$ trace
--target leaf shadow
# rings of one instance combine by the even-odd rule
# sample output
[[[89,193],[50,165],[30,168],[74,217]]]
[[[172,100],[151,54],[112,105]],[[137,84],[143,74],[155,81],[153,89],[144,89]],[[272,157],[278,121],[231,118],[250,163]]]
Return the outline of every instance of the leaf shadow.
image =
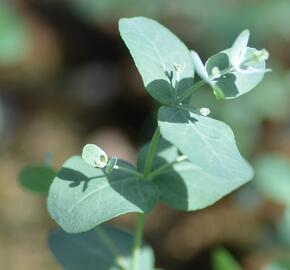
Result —
[[[162,174],[158,175],[154,181],[155,183],[161,191],[160,194],[160,200],[165,203],[169,206],[176,209],[180,210],[184,210],[188,209],[188,192],[185,184],[184,181],[178,172],[177,172],[172,168],[173,169],[169,168]],[[166,160],[159,157],[158,162],[165,164]]]
[[[216,79],[216,84],[223,92],[226,97],[234,97],[238,95],[239,91],[236,85],[236,76],[232,73],[221,76],[220,78]],[[211,74],[212,70],[214,67],[218,67],[220,71],[229,68],[230,66],[230,61],[229,57],[226,53],[220,52],[210,58],[210,61],[207,63],[206,68],[209,74]]]
[[[174,123],[176,124],[181,123],[185,124],[198,122],[198,119],[196,115],[200,113],[190,105],[182,104],[184,105],[173,108],[175,107],[168,107],[162,108],[159,110],[158,119],[159,122]],[[182,137],[181,140],[183,139]]]
[[[194,82],[193,78],[182,78],[178,83],[177,91],[176,93],[176,97],[175,96],[174,91],[175,91],[169,81],[164,79],[160,79],[152,81],[148,84],[147,84],[146,88],[152,97],[153,97],[158,101],[163,104],[168,105],[174,104],[176,100],[175,99],[177,97],[182,95],[186,90],[192,86]],[[166,76],[171,76],[169,72],[167,71],[165,72]],[[191,98],[192,97],[190,97],[183,101],[188,102],[189,102]]]
[[[63,180],[65,181],[69,181],[69,187],[73,188],[76,187],[80,186],[83,183],[82,192],[85,192],[88,188],[89,183],[91,180],[103,177],[103,175],[92,177],[88,177],[84,174],[76,170],[70,168],[62,167],[58,174],[57,175],[58,178]]]
[[[150,211],[155,204],[158,199],[159,191],[155,184],[150,181],[147,181],[143,179],[140,179],[137,175],[126,172],[121,172],[117,170],[113,170],[112,173],[106,175],[111,186],[114,190],[127,200],[129,201],[139,208],[146,212]],[[132,170],[137,170],[133,166],[126,162],[119,159],[118,165],[122,165],[122,167],[126,167],[126,166]]]
[[[98,175],[96,171],[96,176],[89,177],[83,173],[79,171],[69,168],[63,167],[57,175],[58,179],[69,182],[69,188],[78,188],[78,192],[82,192],[86,197],[86,194],[96,191],[100,188],[101,185],[105,186],[107,181],[111,188],[118,193],[127,200],[141,209],[145,212],[149,211],[153,207],[155,203],[158,198],[158,191],[157,187],[153,184],[147,181],[141,181],[135,174],[129,173],[125,171],[113,170],[110,174],[106,174],[102,169],[102,173]],[[118,164],[129,167],[132,171],[135,168],[125,161],[119,160]],[[100,185],[95,182],[90,184],[90,182],[99,180],[103,178]],[[94,175],[93,171],[89,175]],[[92,167],[92,170],[96,169]],[[81,189],[78,187],[82,186]]]
[[[121,260],[124,265],[128,265],[131,253],[131,249],[133,245],[133,238],[131,234],[124,230],[119,228],[107,225],[100,225],[94,229],[80,234],[69,234],[60,229],[57,230],[49,234],[48,245],[53,254],[63,267],[68,270],[77,270],[81,269],[92,270],[98,269],[102,270],[111,269],[119,269],[116,263],[117,259]],[[111,249],[110,245],[108,246],[104,240],[104,235],[109,238],[110,244],[113,244],[120,258],[117,258],[115,253]],[[145,243],[142,243],[142,247],[144,247]]]
[[[188,208],[188,195],[186,186],[181,176],[174,170],[170,167],[163,173],[155,177],[152,181],[156,184],[160,191],[159,199],[163,202],[172,207],[177,209],[184,210]],[[169,160],[171,155],[176,156],[180,155],[179,150],[166,140],[161,138],[158,144],[158,152],[163,153],[162,155],[167,157],[168,161],[163,157],[159,155],[156,155],[154,161],[152,169],[153,170],[157,169],[162,166],[173,160]],[[138,165],[139,170],[143,170],[149,145],[148,143],[146,146],[142,148],[139,154]]]

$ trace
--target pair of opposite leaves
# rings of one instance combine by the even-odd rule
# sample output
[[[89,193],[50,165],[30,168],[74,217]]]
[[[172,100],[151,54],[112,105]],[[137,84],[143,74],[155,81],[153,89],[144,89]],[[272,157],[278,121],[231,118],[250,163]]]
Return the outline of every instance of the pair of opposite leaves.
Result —
[[[145,86],[148,92],[159,102],[166,105],[172,105],[187,90],[193,86],[194,71],[207,83],[214,89],[214,92],[218,98],[235,98],[253,89],[262,79],[265,72],[268,71],[265,67],[265,61],[269,54],[264,50],[259,51],[253,48],[248,47],[249,34],[248,30],[243,31],[238,37],[231,48],[218,53],[209,58],[204,67],[197,53],[193,51],[191,53],[185,45],[169,30],[157,22],[153,20],[141,17],[126,19],[121,19],[119,23],[120,32],[123,39],[128,48],[141,75]],[[176,66],[182,67],[178,75],[176,71]],[[223,73],[226,69],[228,73]]]

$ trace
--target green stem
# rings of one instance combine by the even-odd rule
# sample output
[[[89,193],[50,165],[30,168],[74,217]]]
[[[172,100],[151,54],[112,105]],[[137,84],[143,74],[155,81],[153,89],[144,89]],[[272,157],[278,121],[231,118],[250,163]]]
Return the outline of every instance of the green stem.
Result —
[[[184,92],[178,99],[177,101],[180,102],[184,101],[184,100],[190,96],[198,89],[206,84],[207,82],[203,80],[201,80],[195,84]]]
[[[121,165],[115,165],[114,168],[115,169],[122,171],[132,173],[130,174],[134,174],[139,177],[143,177],[143,174],[135,170],[125,167],[124,167]]]
[[[134,240],[134,244],[132,252],[132,259],[131,270],[138,270],[139,266],[140,250],[141,252],[142,239],[144,226],[145,216],[143,213],[138,213],[137,216],[135,229]]]
[[[206,84],[207,84],[207,82],[203,80],[201,80],[195,84],[184,92],[177,100],[177,102],[181,102],[183,101],[190,96],[198,89]],[[230,72],[234,70],[233,69],[230,65],[230,67],[224,69],[220,71],[220,77],[225,75]],[[209,79],[210,81],[214,79],[215,79],[215,75],[213,75],[209,77]]]
[[[138,213],[137,216],[135,228],[134,243],[134,245],[132,251],[132,259],[131,270],[138,270],[139,266],[139,261],[142,242],[143,230],[144,229],[145,215],[142,213]],[[159,127],[157,127],[154,133],[150,144],[145,163],[143,176],[146,180],[151,171],[154,158],[157,149],[158,143],[160,136],[160,131]]]
[[[152,165],[156,150],[157,150],[158,143],[160,136],[160,131],[159,127],[157,127],[152,138],[149,149],[146,160],[144,168],[144,178],[146,179],[151,171],[152,167]]]
[[[177,100],[177,102],[181,102],[191,95],[194,92],[199,88],[206,84],[207,82],[203,80],[200,80],[199,82],[195,84],[184,92]],[[233,65],[228,67],[220,71],[220,77],[225,75],[229,73],[234,71]],[[245,65],[252,62],[254,60],[251,58],[247,58],[249,59],[245,59],[240,65]],[[209,76],[209,80],[211,80],[215,79],[215,75],[211,75],[213,76]]]
[[[180,156],[175,160],[169,163],[167,163],[159,167],[151,172],[148,176],[148,178],[152,179],[153,177],[158,175],[162,173],[165,169],[166,170],[174,165],[179,163],[187,159],[187,156],[183,155]]]
[[[100,238],[111,253],[115,258],[117,266],[118,266],[120,270],[127,270],[126,265],[125,267],[122,261],[122,257],[119,254],[117,247],[116,247],[111,239],[107,234],[103,228],[99,226],[97,228],[96,226],[96,231]]]

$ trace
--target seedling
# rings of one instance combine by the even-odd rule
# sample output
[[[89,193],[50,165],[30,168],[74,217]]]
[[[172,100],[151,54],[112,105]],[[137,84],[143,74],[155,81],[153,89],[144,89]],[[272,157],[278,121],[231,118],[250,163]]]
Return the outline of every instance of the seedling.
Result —
[[[174,34],[154,20],[142,17],[127,19],[120,19],[119,26],[121,36],[128,48],[143,80],[146,90],[160,104],[157,125],[151,141],[140,150],[136,167],[123,160],[115,158],[108,159],[106,152],[93,144],[85,145],[81,156],[73,156],[65,162],[51,184],[48,196],[48,213],[65,232],[59,231],[51,235],[49,240],[51,249],[65,269],[95,269],[150,270],[155,269],[153,252],[149,246],[142,243],[142,238],[145,216],[160,201],[173,208],[184,211],[191,211],[206,208],[250,180],[253,176],[252,168],[239,153],[232,130],[224,123],[209,117],[210,111],[215,108],[196,108],[191,105],[191,98],[195,91],[208,84],[217,98],[232,99],[244,94],[251,90],[263,79],[264,73],[268,71],[265,62],[269,55],[266,51],[248,47],[249,31],[245,30],[238,37],[231,47],[209,58],[204,65],[196,52],[191,52]],[[136,227],[134,237],[123,231],[100,225],[110,219],[131,212],[137,213]],[[199,81],[195,76],[195,72],[199,75]]]

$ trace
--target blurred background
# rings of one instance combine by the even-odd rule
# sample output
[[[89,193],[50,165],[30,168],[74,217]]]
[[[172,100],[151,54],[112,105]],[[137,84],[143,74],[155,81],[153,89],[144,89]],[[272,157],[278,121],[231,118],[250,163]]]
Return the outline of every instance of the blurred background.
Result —
[[[80,153],[82,146],[87,143],[97,143],[109,154],[121,157],[134,163],[138,149],[149,140],[156,123],[157,104],[147,93],[129,54],[119,35],[117,25],[119,17],[146,16],[156,19],[176,33],[189,47],[199,52],[204,61],[215,53],[231,46],[238,33],[247,27],[252,31],[250,46],[267,49],[270,53],[269,67],[273,69],[256,89],[239,99],[218,102],[207,88],[201,89],[191,102],[198,107],[210,107],[213,117],[223,120],[233,128],[241,152],[255,167],[256,175],[254,181],[207,209],[193,213],[185,213],[172,210],[161,204],[147,217],[145,237],[155,250],[158,266],[168,270],[197,269],[212,269],[210,261],[212,252],[216,246],[225,246],[246,270],[264,269],[267,264],[274,260],[290,256],[290,209],[290,172],[290,0],[252,0],[145,0],[1,0],[0,5],[0,261],[1,269],[12,270],[48,269],[53,270],[61,269],[47,248],[47,233],[56,227],[47,215],[45,198],[24,192],[17,182],[17,175],[23,166],[30,163],[41,164],[49,152],[53,157],[53,164],[56,169],[71,155]],[[128,228],[133,228],[134,215],[126,215],[112,221]]]

